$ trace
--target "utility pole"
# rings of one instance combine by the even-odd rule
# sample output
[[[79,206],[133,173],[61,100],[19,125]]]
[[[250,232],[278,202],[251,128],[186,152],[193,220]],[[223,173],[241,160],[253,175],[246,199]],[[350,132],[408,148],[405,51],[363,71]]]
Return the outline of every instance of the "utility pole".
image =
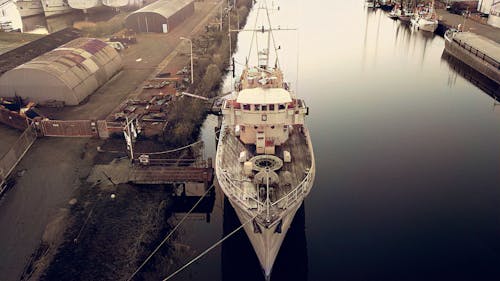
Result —
[[[195,83],[194,82],[194,77],[193,60],[193,44],[191,39],[183,37],[180,37],[181,40],[186,40],[190,42],[190,55],[191,53],[190,59],[191,71],[190,69],[191,75],[191,84]]]

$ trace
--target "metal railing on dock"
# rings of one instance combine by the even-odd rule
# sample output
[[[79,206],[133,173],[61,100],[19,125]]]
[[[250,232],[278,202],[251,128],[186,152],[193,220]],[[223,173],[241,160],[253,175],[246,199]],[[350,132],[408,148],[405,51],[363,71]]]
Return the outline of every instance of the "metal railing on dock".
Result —
[[[453,38],[453,41],[463,48],[468,51],[472,54],[490,64],[495,67],[495,68],[500,69],[500,62],[497,61],[493,58],[487,55],[459,39]]]

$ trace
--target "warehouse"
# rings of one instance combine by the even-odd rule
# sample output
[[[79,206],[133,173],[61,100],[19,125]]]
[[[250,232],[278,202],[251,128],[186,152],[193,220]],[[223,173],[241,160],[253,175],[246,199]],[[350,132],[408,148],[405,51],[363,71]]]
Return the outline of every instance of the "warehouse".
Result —
[[[48,101],[60,101],[68,105],[77,105],[106,82],[122,68],[121,56],[110,46],[104,42],[97,39],[85,38],[78,38],[13,69],[0,76],[0,96],[8,97],[17,96],[42,104]]]
[[[159,0],[132,13],[127,17],[125,23],[126,27],[137,32],[151,32],[166,33],[182,23],[185,19],[194,14],[194,0]]]

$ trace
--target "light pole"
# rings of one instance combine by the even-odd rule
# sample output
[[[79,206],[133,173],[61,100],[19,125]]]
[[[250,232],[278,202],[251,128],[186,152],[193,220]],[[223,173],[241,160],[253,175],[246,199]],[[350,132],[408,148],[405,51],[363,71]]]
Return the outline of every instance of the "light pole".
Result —
[[[191,58],[190,63],[191,61],[191,84],[195,83],[194,82],[194,78],[193,65],[193,44],[191,39],[183,37],[180,37],[181,40],[186,40],[190,42],[190,46]]]

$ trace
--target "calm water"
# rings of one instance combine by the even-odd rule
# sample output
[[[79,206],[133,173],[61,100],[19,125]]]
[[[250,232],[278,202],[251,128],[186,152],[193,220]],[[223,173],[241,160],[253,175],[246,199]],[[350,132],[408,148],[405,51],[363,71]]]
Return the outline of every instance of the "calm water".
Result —
[[[276,34],[286,75],[310,107],[309,125],[316,154],[317,174],[314,188],[298,215],[283,247],[274,270],[273,280],[500,280],[500,106],[495,107],[493,99],[457,73],[443,57],[444,42],[441,37],[415,32],[395,21],[389,20],[381,10],[374,11],[363,8],[363,1],[294,1],[282,1],[280,13],[273,13],[274,23],[283,27],[299,27],[299,32],[283,32]],[[261,271],[248,241],[242,232],[179,276],[176,280],[261,280]],[[190,222],[185,240],[193,245],[193,256],[239,225],[232,210],[226,206],[219,191],[211,222]],[[203,130],[207,155],[214,154],[213,128],[217,123],[215,118],[209,117]],[[236,59],[243,63],[248,53],[249,34],[242,34]]]

